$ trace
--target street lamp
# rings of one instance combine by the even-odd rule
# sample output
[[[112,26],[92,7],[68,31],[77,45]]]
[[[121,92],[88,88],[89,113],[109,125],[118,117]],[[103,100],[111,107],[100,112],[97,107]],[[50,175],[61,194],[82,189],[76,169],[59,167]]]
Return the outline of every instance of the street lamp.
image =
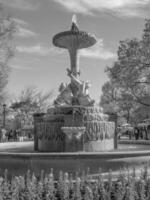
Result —
[[[6,104],[3,104],[3,128],[5,128],[6,115]]]

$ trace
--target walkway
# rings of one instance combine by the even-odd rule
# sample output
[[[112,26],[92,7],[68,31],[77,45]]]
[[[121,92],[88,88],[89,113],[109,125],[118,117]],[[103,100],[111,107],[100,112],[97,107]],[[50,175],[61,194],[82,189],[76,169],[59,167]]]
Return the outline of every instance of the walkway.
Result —
[[[29,152],[33,152],[34,148],[34,142],[32,141],[24,141],[22,142],[8,142],[0,143],[0,152],[18,152],[22,153],[27,152],[25,153]]]

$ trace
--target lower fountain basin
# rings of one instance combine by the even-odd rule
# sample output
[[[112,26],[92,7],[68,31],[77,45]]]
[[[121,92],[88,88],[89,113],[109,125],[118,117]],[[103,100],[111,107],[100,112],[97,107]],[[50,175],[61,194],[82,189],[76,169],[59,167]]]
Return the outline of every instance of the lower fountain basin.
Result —
[[[45,173],[49,173],[51,168],[55,169],[54,170],[55,177],[58,178],[59,172],[62,171],[74,174],[78,171],[83,172],[81,171],[86,171],[89,166],[90,170],[90,174],[94,174],[98,173],[98,169],[101,168],[102,172],[109,172],[110,168],[113,171],[120,171],[120,168],[127,167],[139,167],[146,164],[146,163],[150,162],[150,143],[146,145],[136,145],[136,148],[133,149],[134,143],[130,149],[129,144],[124,145],[124,149],[119,143],[118,146],[118,150],[113,150],[105,152],[74,152],[66,153],[68,152],[62,153],[46,153],[34,152],[34,145],[32,141],[28,142],[18,142],[0,143],[0,176],[3,176],[5,169],[8,169],[8,173],[12,178],[12,175],[23,175],[29,170],[33,172],[34,170],[35,175],[39,175],[42,169]]]
[[[90,141],[85,143],[84,146],[84,151],[89,152],[96,152],[109,151],[114,149],[114,139],[102,139],[104,140]]]

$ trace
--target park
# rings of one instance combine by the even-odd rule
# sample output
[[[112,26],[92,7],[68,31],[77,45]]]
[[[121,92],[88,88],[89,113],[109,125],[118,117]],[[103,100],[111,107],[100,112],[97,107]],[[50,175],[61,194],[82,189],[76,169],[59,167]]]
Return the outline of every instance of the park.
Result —
[[[13,4],[1,3],[0,30],[0,95],[1,101],[0,108],[0,199],[33,199],[54,200],[89,200],[146,200],[150,199],[150,94],[149,82],[150,74],[150,19],[142,20],[144,28],[140,38],[132,37],[118,41],[117,48],[117,56],[108,49],[106,55],[112,59],[104,70],[107,77],[100,87],[96,78],[96,71],[102,66],[94,66],[90,72],[91,62],[97,65],[97,49],[102,56],[105,50],[101,40],[97,35],[92,25],[87,21],[90,30],[82,28],[82,24],[86,19],[77,14],[73,14],[70,27],[66,29],[61,24],[57,24],[54,19],[51,19],[55,25],[54,30],[45,29],[51,33],[52,46],[48,49],[39,47],[34,49],[14,45],[19,43],[24,31],[25,37],[41,37],[30,31],[19,27],[28,25],[25,21],[9,16],[6,11]],[[12,60],[16,61],[22,53],[29,54],[38,53],[38,59],[32,56],[28,58],[38,66],[50,56],[52,60],[48,71],[52,74],[48,85],[46,82],[47,69],[43,67],[38,76],[38,70],[32,73],[33,69],[22,73],[16,71],[24,84],[30,82],[30,78],[35,81],[34,76],[38,79],[37,86],[44,82],[49,86],[55,83],[57,88],[57,95],[50,87],[47,91],[31,86],[22,89],[22,84],[18,79],[12,80],[10,68]],[[12,94],[6,93],[7,86],[12,91],[14,90],[11,81],[17,82],[16,88],[21,87],[20,93],[14,98]],[[98,102],[90,93],[91,89],[96,96],[98,87],[101,91]],[[95,89],[90,81],[84,80],[88,73],[88,78],[97,81]],[[33,9],[21,5],[29,5],[22,3],[18,9]],[[92,62],[87,60],[87,55],[94,56]],[[84,68],[84,62],[90,63]],[[21,62],[27,57],[23,55]],[[103,81],[104,75],[99,75]],[[64,26],[68,25],[64,19]],[[54,56],[52,51],[58,52]],[[69,5],[67,0],[64,6]],[[53,6],[57,11],[57,5]],[[45,73],[43,78],[41,71]],[[89,18],[94,17],[89,14]],[[82,60],[82,55],[86,61]]]

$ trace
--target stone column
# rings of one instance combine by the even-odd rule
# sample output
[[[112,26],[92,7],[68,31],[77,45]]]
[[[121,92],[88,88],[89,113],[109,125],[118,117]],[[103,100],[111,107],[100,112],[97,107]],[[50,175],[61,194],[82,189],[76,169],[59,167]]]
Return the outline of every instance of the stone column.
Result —
[[[70,50],[69,48],[70,61],[71,67],[71,71],[74,76],[78,78],[79,74],[79,63],[78,54],[78,50],[75,48],[71,48]]]
[[[115,124],[115,128],[114,141],[114,149],[117,149],[118,147],[118,138],[117,125],[117,120],[118,118],[117,113],[107,113],[109,116],[109,121],[113,121]]]

